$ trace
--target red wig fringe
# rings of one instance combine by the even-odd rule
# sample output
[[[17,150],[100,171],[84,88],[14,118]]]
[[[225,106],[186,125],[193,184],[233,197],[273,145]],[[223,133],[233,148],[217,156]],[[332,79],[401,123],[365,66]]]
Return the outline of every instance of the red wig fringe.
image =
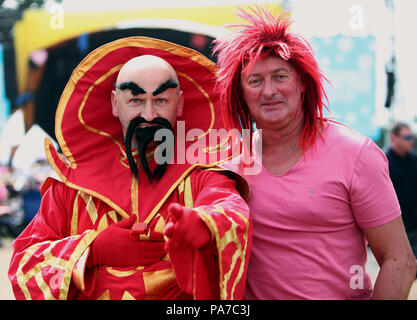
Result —
[[[246,10],[239,8],[236,14],[248,22],[247,24],[228,26],[236,29],[224,38],[215,40],[213,54],[217,56],[217,61],[219,68],[219,72],[216,86],[221,98],[222,106],[225,115],[224,119],[225,125],[229,130],[233,128],[248,129],[252,130],[251,118],[249,110],[242,98],[242,91],[240,87],[240,75],[243,66],[247,65],[248,68],[260,58],[269,55],[280,57],[292,65],[296,70],[305,86],[304,98],[302,102],[302,106],[304,113],[304,125],[299,144],[303,151],[315,143],[316,138],[320,133],[326,119],[323,118],[323,107],[328,109],[324,102],[328,102],[323,83],[327,80],[322,73],[314,56],[312,48],[304,38],[288,31],[291,22],[285,12],[277,17],[262,7],[258,6]]]

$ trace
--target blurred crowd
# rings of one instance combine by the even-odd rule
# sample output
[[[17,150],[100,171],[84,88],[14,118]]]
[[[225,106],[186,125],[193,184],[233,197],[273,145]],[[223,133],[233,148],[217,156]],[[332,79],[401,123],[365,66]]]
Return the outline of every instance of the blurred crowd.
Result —
[[[10,237],[14,238],[18,236],[30,222],[36,214],[39,207],[41,198],[40,189],[43,183],[50,174],[52,169],[46,160],[38,160],[31,166],[31,170],[29,174],[24,174],[10,166],[0,166],[0,248],[3,244],[2,238],[6,237]]]

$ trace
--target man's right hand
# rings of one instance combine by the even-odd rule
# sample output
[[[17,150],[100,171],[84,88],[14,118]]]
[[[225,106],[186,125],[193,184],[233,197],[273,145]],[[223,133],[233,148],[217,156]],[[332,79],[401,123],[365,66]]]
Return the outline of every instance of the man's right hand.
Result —
[[[100,232],[92,243],[87,263],[87,267],[91,267],[101,265],[105,265],[117,267],[136,266],[146,266],[158,262],[166,253],[164,250],[164,241],[158,241],[136,240],[130,236],[132,226],[136,221],[136,216],[132,215],[131,217],[111,225],[101,232]]]

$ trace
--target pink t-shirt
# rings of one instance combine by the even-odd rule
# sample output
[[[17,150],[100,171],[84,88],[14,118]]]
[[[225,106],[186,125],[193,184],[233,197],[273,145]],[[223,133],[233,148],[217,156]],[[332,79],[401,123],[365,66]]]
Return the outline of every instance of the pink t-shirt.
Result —
[[[271,174],[263,167],[259,175],[246,175],[250,188],[249,204],[253,221],[253,244],[247,276],[246,299],[366,299],[372,296],[371,280],[365,266],[367,256],[365,239],[361,229],[376,227],[393,220],[401,215],[399,205],[389,175],[386,157],[371,139],[362,136],[351,129],[329,122],[323,132],[323,139],[317,138],[315,147],[308,149],[304,157],[286,174],[279,176]]]

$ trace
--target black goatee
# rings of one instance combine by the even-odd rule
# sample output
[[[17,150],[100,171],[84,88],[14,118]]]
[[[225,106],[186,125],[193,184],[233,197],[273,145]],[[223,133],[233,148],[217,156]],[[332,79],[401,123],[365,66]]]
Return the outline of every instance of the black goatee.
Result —
[[[165,141],[155,141],[154,139],[156,132],[161,129],[167,129],[173,132],[172,124],[167,119],[159,117],[156,118],[151,121],[147,121],[139,116],[130,121],[129,125],[126,132],[125,142],[126,154],[131,171],[134,176],[138,179],[138,169],[131,151],[131,144],[133,136],[135,137],[138,147],[138,152],[140,163],[150,182],[152,183],[153,179],[159,180],[163,175],[167,168],[168,162],[164,162],[163,164],[158,164],[153,173],[150,168],[146,157],[146,153],[149,143],[154,141],[159,145]],[[159,124],[156,126],[138,127],[138,125],[143,123],[152,124]],[[168,151],[172,154],[173,148]]]

